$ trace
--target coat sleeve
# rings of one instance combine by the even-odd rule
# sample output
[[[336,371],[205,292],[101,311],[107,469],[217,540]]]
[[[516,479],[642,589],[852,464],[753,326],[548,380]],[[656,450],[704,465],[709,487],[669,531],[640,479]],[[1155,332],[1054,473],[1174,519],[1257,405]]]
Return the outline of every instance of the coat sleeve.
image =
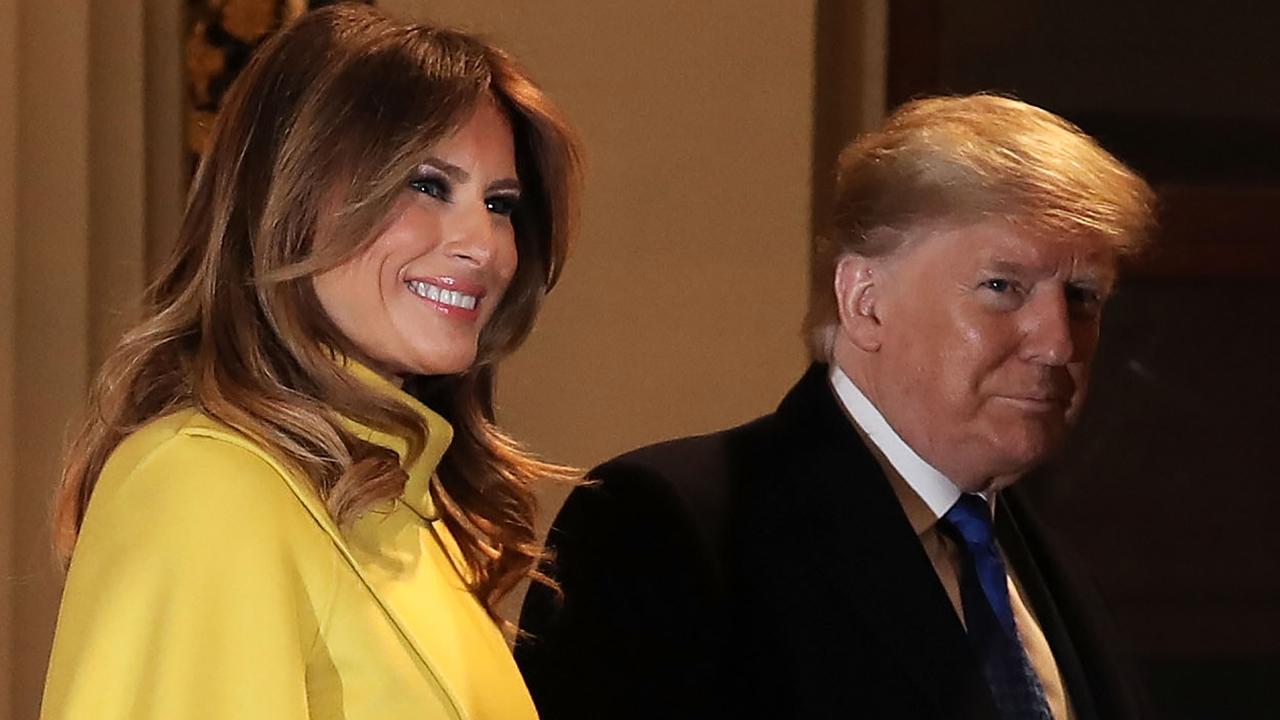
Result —
[[[594,472],[595,483],[575,489],[557,517],[547,541],[555,559],[547,571],[563,586],[563,603],[544,586],[532,586],[521,615],[521,629],[525,632],[514,653],[543,720],[571,720],[581,718],[722,718],[718,651],[723,609],[715,600],[717,586],[694,520],[686,505],[668,482],[649,469],[614,465]]]
[[[306,659],[316,641],[330,598],[337,558],[326,537],[272,466],[250,451],[225,440],[179,434],[159,444],[129,469],[107,468],[89,506],[67,577],[40,717],[50,720],[93,718],[97,720],[137,720],[225,718],[288,720],[307,718]]]

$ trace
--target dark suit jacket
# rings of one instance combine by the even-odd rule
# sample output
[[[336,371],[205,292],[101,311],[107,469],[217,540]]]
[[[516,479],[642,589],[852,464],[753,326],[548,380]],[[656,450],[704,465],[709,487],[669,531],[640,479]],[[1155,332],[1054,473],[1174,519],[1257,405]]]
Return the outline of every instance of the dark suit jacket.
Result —
[[[548,542],[558,558],[550,569],[564,587],[562,606],[544,587],[531,590],[524,607],[521,628],[533,636],[518,643],[515,655],[544,720],[579,718],[997,718],[994,705],[961,623],[878,463],[848,420],[828,384],[826,366],[814,365],[772,414],[727,431],[663,443],[626,454],[593,470],[594,484],[575,489],[554,523]],[[1097,631],[1090,596],[1064,568],[1015,488],[998,501],[997,533],[1052,647],[1078,719],[1139,717],[1141,713],[1108,650],[1115,640]]]

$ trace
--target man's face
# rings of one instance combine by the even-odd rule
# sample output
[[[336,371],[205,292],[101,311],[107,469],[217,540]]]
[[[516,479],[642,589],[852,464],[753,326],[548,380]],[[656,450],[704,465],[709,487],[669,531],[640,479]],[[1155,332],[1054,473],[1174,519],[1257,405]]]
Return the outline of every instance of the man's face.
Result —
[[[916,452],[968,492],[999,487],[1038,462],[1059,445],[1081,407],[1098,338],[1101,309],[1114,281],[1114,251],[1101,239],[1041,237],[997,220],[961,227],[944,227],[918,233],[907,245],[875,266],[874,306],[877,317],[878,349],[872,353],[869,395],[891,425]]]

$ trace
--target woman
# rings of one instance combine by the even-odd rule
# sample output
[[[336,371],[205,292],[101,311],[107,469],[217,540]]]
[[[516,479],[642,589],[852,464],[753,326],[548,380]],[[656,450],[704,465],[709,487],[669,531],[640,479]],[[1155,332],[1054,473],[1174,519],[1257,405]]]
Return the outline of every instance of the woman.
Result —
[[[126,335],[98,376],[88,421],[69,453],[56,508],[56,545],[69,567],[43,707],[44,718],[533,718],[535,713],[497,624],[497,601],[532,572],[538,558],[531,483],[570,478],[568,469],[537,461],[492,424],[494,364],[521,343],[566,257],[578,170],[576,141],[555,109],[502,52],[456,32],[392,22],[364,6],[340,6],[306,15],[263,46],[230,93],[194,182],[176,254],[151,293],[148,318]]]

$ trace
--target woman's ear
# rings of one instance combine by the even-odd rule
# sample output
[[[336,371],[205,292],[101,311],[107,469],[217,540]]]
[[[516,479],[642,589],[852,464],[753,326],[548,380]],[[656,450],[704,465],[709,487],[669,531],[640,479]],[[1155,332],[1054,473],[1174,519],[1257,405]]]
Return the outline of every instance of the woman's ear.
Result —
[[[840,328],[838,335],[864,352],[874,352],[879,350],[881,342],[881,322],[877,311],[883,267],[876,259],[854,254],[847,254],[838,261],[834,279],[834,288],[838,309]]]

